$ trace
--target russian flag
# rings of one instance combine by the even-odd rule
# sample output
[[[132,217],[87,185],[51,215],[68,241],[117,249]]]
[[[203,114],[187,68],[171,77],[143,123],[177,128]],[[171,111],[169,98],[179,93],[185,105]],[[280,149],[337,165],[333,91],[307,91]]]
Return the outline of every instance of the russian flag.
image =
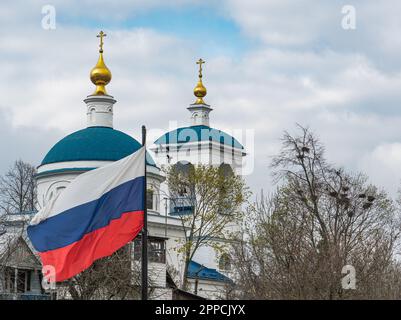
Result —
[[[145,170],[145,148],[143,147],[135,153],[109,165],[82,174],[72,181],[64,191],[34,216],[28,227],[28,235],[34,247],[39,253],[43,266],[53,266],[56,272],[55,276],[57,282],[66,280],[90,267],[95,260],[112,254],[127,243],[134,239],[143,227],[144,214]]]

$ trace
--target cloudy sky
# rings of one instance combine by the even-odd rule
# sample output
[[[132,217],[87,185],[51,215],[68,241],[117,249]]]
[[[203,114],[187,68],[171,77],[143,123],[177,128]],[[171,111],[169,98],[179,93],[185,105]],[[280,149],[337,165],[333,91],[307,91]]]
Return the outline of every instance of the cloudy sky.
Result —
[[[105,59],[114,76],[108,90],[117,100],[114,123],[116,128],[139,138],[141,125],[145,123],[155,137],[168,128],[171,121],[181,126],[189,123],[189,112],[185,109],[194,99],[192,91],[196,83],[196,60],[201,57],[208,62],[204,67],[204,83],[208,90],[206,100],[214,109],[211,115],[211,126],[226,130],[255,130],[254,148],[248,146],[254,154],[255,170],[246,178],[254,191],[271,190],[271,178],[268,167],[271,157],[278,151],[283,130],[295,131],[295,122],[311,127],[326,146],[329,161],[349,169],[367,173],[373,182],[394,195],[401,182],[401,21],[401,1],[350,0],[345,2],[336,0],[198,0],[34,1],[16,0],[0,4],[0,144],[1,148],[0,173],[4,173],[14,160],[20,158],[38,165],[50,147],[67,134],[84,127],[86,120],[84,98],[94,90],[87,75],[97,60],[98,40],[95,36],[101,28],[109,35],[105,40]],[[42,27],[43,5],[52,5],[56,10],[56,30],[47,30]],[[353,5],[356,13],[356,30],[342,29],[343,5]],[[246,144],[245,134],[236,137]]]

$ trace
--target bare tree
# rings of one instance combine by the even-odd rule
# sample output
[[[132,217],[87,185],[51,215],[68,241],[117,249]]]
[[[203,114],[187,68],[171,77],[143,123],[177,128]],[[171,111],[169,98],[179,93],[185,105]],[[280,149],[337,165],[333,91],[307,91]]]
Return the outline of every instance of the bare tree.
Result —
[[[140,264],[133,260],[131,253],[131,244],[128,244],[110,256],[97,260],[91,267],[67,281],[58,285],[65,290],[59,290],[59,299],[71,298],[75,300],[110,300],[117,299],[121,300],[130,299],[139,299],[141,292],[141,273]],[[151,282],[148,286],[152,287]]]
[[[367,182],[367,177],[361,174],[350,174],[327,163],[324,156],[324,148],[312,133],[307,129],[300,127],[302,134],[294,137],[285,132],[281,153],[273,159],[272,167],[276,181],[280,183],[276,192],[269,198],[262,199],[249,209],[248,217],[251,221],[244,230],[246,235],[235,249],[233,260],[237,268],[238,280],[247,298],[274,299],[335,299],[358,298],[381,298],[393,295],[394,291],[383,292],[382,288],[387,285],[386,279],[400,279],[399,267],[395,264],[394,255],[400,233],[400,212],[386,194]],[[343,268],[349,264],[356,272],[356,289],[341,284],[345,276]],[[400,282],[395,287],[400,288]]]
[[[203,165],[194,166],[189,164],[184,167],[175,165],[169,168],[167,174],[167,182],[169,187],[171,204],[177,211],[177,215],[180,219],[185,232],[185,238],[183,243],[179,244],[178,252],[183,254],[184,258],[184,271],[182,288],[187,291],[187,273],[189,264],[192,259],[199,248],[206,246],[210,246],[218,250],[223,250],[224,246],[221,241],[216,241],[216,239],[230,239],[231,233],[229,226],[235,226],[241,217],[241,205],[247,200],[249,193],[242,178],[234,174],[230,168],[224,166],[218,167]]]
[[[36,208],[36,181],[35,183],[36,168],[28,163],[19,160],[15,162],[13,166],[4,176],[0,177],[0,210],[7,214],[12,213],[20,213],[30,211],[34,211]]]

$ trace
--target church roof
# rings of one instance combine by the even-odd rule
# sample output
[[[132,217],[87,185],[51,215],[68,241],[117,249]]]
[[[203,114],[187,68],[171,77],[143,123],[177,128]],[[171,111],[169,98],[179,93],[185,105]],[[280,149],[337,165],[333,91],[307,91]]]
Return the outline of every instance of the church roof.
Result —
[[[75,132],[65,137],[55,144],[42,161],[41,165],[60,162],[73,161],[116,161],[121,159],[138,150],[142,146],[139,142],[130,136],[120,131],[107,127],[89,127]],[[148,153],[147,158],[148,165],[157,166]]]
[[[237,139],[226,133],[220,130],[216,129],[203,125],[192,126],[182,127],[169,132],[165,134],[159,138],[153,143],[158,144],[168,144],[193,142],[204,141],[212,141],[216,142],[236,148],[243,149],[244,148]]]
[[[216,270],[217,269],[208,268],[192,260],[191,260],[188,266],[188,272],[187,274],[188,278],[216,281],[227,282],[231,282],[232,280],[226,276]]]

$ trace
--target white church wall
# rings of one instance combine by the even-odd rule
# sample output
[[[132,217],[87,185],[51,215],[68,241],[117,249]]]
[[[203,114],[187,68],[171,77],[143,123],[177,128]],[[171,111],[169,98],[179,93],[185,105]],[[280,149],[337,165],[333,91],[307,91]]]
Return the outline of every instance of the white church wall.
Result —
[[[204,247],[200,247],[195,254],[193,258],[193,260],[209,268],[216,269],[216,271],[218,267],[216,259],[217,261],[217,259],[215,250],[211,247],[210,246],[206,246]]]
[[[223,163],[230,164],[235,172],[241,175],[241,169],[243,161],[243,151],[239,149],[227,146],[223,146],[219,143],[206,141],[206,142],[187,143],[176,145],[169,145],[169,152],[166,151],[166,146],[152,146],[151,149],[154,153],[155,162],[162,166],[169,166],[181,161],[187,161],[193,164],[198,164],[219,165]]]
[[[106,127],[113,127],[113,106],[116,101],[112,96],[104,95],[92,95],[87,97],[84,101],[87,105],[87,127],[99,126]]]
[[[112,162],[113,161],[92,161],[85,160],[81,161],[69,161],[53,163],[46,164],[38,167],[38,174],[40,174],[44,172],[55,170],[65,169],[78,168],[93,168],[100,167]]]
[[[173,290],[170,288],[154,288],[150,294],[150,296],[149,296],[151,300],[172,300],[173,296]]]
[[[166,287],[166,264],[162,263],[149,263],[148,267],[148,271],[151,285],[154,287]]]
[[[148,209],[149,211],[160,214],[163,210],[163,206],[162,199],[163,196],[161,192],[161,184],[165,179],[164,175],[163,174],[160,170],[161,169],[151,166],[147,165],[147,189],[152,191],[152,204],[153,204],[151,209]]]
[[[193,260],[209,268],[215,269],[220,272],[226,274],[226,270],[221,270],[219,264],[220,259],[223,254],[229,251],[231,246],[230,242],[224,240],[220,240],[216,239],[216,243],[221,247],[221,250],[216,250],[211,246],[206,246],[200,247],[194,255]]]
[[[47,202],[58,194],[79,174],[77,173],[68,173],[68,174],[53,176],[42,177],[37,180],[37,195],[38,205],[39,209],[43,208]]]
[[[149,236],[165,238],[166,240],[166,268],[169,268],[171,272],[171,275],[176,284],[180,284],[182,280],[183,270],[184,270],[182,253],[177,251],[178,246],[183,243],[184,239],[184,235],[180,220],[174,217],[168,216],[166,221],[166,215],[160,215],[148,214],[148,222]]]
[[[166,262],[173,280],[176,284],[176,285],[180,286],[183,280],[184,266],[184,256],[182,252],[177,251],[177,249],[180,245],[180,243],[176,241],[184,240],[184,238],[171,236],[166,242]]]
[[[225,297],[225,290],[226,284],[223,282],[212,281],[200,279],[199,281],[198,279],[197,291],[197,295],[198,295],[207,299],[213,300],[217,300],[224,299]],[[195,291],[195,279],[190,278],[192,279],[188,279],[188,283],[189,287],[188,291],[194,293]]]

